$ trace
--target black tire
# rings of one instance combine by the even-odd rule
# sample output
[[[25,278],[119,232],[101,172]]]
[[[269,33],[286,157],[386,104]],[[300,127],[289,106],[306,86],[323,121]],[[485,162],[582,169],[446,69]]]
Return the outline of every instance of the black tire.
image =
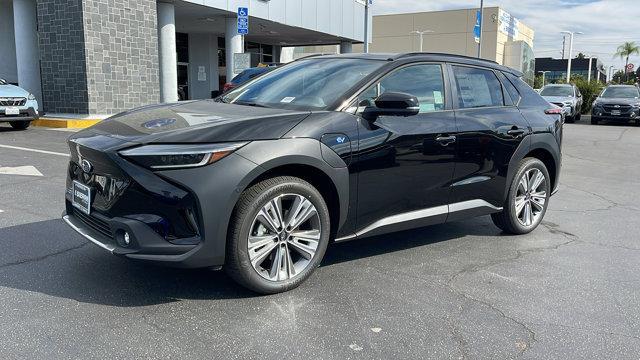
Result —
[[[543,162],[536,158],[525,158],[520,163],[510,186],[502,211],[491,215],[493,221],[495,225],[507,233],[520,235],[528,233],[534,230],[540,223],[544,217],[547,209],[552,189],[549,174],[547,169]],[[523,225],[518,218],[515,207],[516,196],[520,180],[522,179],[524,174],[533,169],[538,169],[544,176],[544,188],[546,192],[545,202],[542,210],[537,218],[528,226]]]
[[[576,114],[574,121],[575,122],[579,122],[581,119],[581,113],[577,113],[579,114]]]
[[[30,125],[31,122],[29,121],[11,121],[10,124],[13,129],[18,130],[23,130],[27,129]]]
[[[591,120],[591,124],[594,125],[598,125],[599,119],[596,117],[592,115]]]
[[[574,117],[570,116],[566,116],[565,119],[565,123],[574,123],[575,119],[574,121]]]
[[[227,240],[225,270],[229,276],[244,287],[261,294],[272,294],[287,291],[297,287],[309,277],[320,264],[325,253],[330,239],[330,214],[325,201],[319,191],[309,183],[299,178],[288,176],[281,176],[264,180],[254,185],[243,192],[233,212]],[[264,278],[254,269],[249,258],[248,239],[255,218],[262,207],[275,197],[284,194],[294,194],[301,195],[310,201],[316,208],[320,225],[320,239],[314,256],[303,271],[286,280],[275,281]]]

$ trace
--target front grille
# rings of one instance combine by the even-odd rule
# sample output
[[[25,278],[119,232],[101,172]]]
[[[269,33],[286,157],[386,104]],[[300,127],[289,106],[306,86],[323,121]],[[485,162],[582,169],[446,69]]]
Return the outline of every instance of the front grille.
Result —
[[[562,107],[565,105],[563,103],[553,102],[551,103],[557,106]]]
[[[626,112],[630,110],[632,106],[623,104],[617,105],[613,104],[607,104],[603,106],[606,111],[610,112],[613,110],[619,110],[623,112]]]
[[[112,238],[112,234],[111,229],[108,223],[92,215],[88,215],[82,212],[75,208],[73,210],[73,215],[86,225],[108,238]]]
[[[26,103],[27,99],[23,97],[2,97],[4,98],[0,98],[0,106],[24,106]]]

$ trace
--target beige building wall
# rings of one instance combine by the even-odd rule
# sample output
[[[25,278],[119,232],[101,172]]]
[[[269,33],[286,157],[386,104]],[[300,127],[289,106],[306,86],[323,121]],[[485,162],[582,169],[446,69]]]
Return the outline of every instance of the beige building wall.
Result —
[[[424,34],[423,51],[429,52],[449,53],[476,57],[478,45],[475,41],[473,31],[476,20],[477,9],[468,9],[373,16],[372,41],[370,45],[370,52],[377,53],[391,53],[416,52],[420,50],[419,36],[411,32],[429,30],[434,32]],[[533,48],[534,30],[511,16],[504,10],[498,7],[489,7],[483,9],[483,28],[482,57],[503,64],[505,63],[505,51],[515,43],[521,41]],[[333,45],[308,47],[297,49],[297,57],[311,53],[337,53],[337,48]],[[353,52],[363,52],[363,44],[357,44],[353,46]],[[506,54],[509,59],[516,59],[515,55]]]

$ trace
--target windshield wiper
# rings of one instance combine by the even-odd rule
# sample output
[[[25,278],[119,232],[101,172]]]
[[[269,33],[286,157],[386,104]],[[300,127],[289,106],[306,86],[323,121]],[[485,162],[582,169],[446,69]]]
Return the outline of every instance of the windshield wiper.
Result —
[[[253,102],[245,101],[234,101],[232,104],[247,106],[269,108],[269,106],[264,105]]]

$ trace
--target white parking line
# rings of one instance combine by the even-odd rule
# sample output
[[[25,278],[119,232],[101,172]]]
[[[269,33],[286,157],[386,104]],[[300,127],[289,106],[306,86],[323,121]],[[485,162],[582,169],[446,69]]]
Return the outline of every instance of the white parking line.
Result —
[[[21,147],[6,145],[1,145],[0,143],[0,148],[5,148],[19,150],[28,151],[46,154],[54,155],[59,156],[64,156],[68,158],[69,154],[57,152],[42,150],[29,148]]]

